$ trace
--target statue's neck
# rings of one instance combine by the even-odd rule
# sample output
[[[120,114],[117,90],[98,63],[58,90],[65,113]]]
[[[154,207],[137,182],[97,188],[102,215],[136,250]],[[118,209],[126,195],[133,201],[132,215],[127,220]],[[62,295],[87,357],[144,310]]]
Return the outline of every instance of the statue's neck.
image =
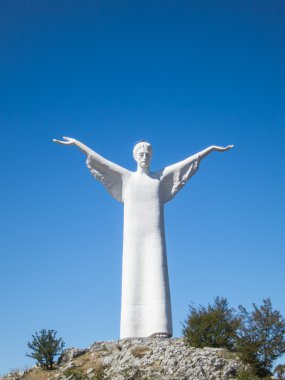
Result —
[[[150,173],[149,168],[143,168],[138,165],[137,169],[137,173],[141,174],[145,174],[149,175]]]

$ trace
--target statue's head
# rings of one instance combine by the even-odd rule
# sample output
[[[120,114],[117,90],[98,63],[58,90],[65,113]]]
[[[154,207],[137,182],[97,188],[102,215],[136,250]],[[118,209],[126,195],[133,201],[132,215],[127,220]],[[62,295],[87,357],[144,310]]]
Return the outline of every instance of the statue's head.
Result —
[[[141,168],[148,168],[150,165],[151,160],[152,156],[152,148],[151,144],[145,141],[140,141],[134,146],[133,153],[134,160],[136,161]]]

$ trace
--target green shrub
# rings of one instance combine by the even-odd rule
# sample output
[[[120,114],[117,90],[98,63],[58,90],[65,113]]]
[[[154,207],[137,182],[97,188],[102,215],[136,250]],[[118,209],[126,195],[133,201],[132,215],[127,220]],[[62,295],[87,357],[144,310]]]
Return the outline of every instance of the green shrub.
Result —
[[[194,305],[189,305],[190,312],[186,320],[183,325],[183,335],[187,343],[192,346],[200,348],[205,347],[226,348],[231,350],[234,349],[237,331],[240,324],[240,319],[237,317],[234,309],[229,308],[227,299],[225,298],[216,297],[213,304],[206,307],[200,305],[197,309]]]
[[[272,374],[272,366],[275,360],[285,353],[285,320],[279,311],[273,309],[270,298],[264,299],[261,306],[253,305],[253,310],[249,313],[244,307],[240,306],[238,311],[229,307],[227,299],[215,297],[213,305],[195,307],[191,305],[189,314],[183,325],[183,333],[185,341],[191,346],[198,347],[211,347],[224,348],[237,353],[241,360],[245,363],[250,365],[252,371],[247,371],[239,375],[239,379],[246,379],[265,378]]]
[[[32,342],[28,342],[28,347],[32,352],[26,355],[36,360],[39,365],[44,369],[51,370],[53,367],[55,357],[62,354],[62,350],[65,344],[61,338],[56,339],[57,332],[54,330],[49,330],[43,329],[31,336],[33,338]]]
[[[280,312],[273,309],[270,298],[268,298],[263,300],[263,304],[259,307],[255,304],[253,304],[253,311],[249,313],[246,309],[240,306],[240,314],[242,317],[242,323],[238,333],[237,346],[237,350],[242,360],[250,365],[254,368],[256,373],[262,377],[272,374],[272,368],[274,361],[285,353],[285,321]]]

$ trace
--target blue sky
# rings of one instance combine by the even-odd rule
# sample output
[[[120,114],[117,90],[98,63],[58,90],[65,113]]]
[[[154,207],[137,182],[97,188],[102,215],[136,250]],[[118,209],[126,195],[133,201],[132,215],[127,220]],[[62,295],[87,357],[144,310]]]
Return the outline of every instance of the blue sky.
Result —
[[[181,336],[181,322],[186,318],[189,303],[208,304],[216,295],[227,297],[231,306],[259,304],[270,295],[274,307],[285,315],[284,276],[284,133],[285,2],[276,0],[222,1],[119,1],[63,0],[59,1],[11,0],[0,4],[0,133],[1,137],[0,238],[1,269],[0,356],[0,373],[33,364],[25,355],[31,334],[43,328],[56,329],[68,347],[87,347],[95,341],[117,339],[119,334],[123,208],[92,177],[85,167],[83,154],[74,148],[52,144],[51,139],[69,136],[79,139],[107,158],[131,170],[136,170],[132,155],[133,143],[144,138],[154,145],[153,170],[181,160],[208,146],[235,144],[235,149],[223,154],[214,153],[205,159],[198,173],[166,208],[166,231],[175,336]]]

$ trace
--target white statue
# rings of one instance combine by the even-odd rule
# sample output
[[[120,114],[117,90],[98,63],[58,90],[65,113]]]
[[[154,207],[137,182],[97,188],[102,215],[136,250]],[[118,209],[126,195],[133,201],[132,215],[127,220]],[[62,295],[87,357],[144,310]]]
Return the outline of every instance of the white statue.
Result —
[[[87,166],[95,178],[103,184],[114,198],[124,204],[124,226],[123,249],[122,280],[121,319],[120,338],[157,336],[162,337],[172,337],[172,320],[164,227],[164,204],[172,199],[177,193],[197,171],[200,161],[213,151],[223,152],[231,149],[233,145],[225,147],[212,146],[180,162],[165,168],[157,172],[150,172],[150,165],[152,154],[152,147],[148,142],[142,141],[135,145],[132,155],[137,163],[137,172],[132,172],[107,160],[80,142],[72,138],[64,137],[65,141],[53,140],[55,142],[66,145],[74,145],[87,155]]]

